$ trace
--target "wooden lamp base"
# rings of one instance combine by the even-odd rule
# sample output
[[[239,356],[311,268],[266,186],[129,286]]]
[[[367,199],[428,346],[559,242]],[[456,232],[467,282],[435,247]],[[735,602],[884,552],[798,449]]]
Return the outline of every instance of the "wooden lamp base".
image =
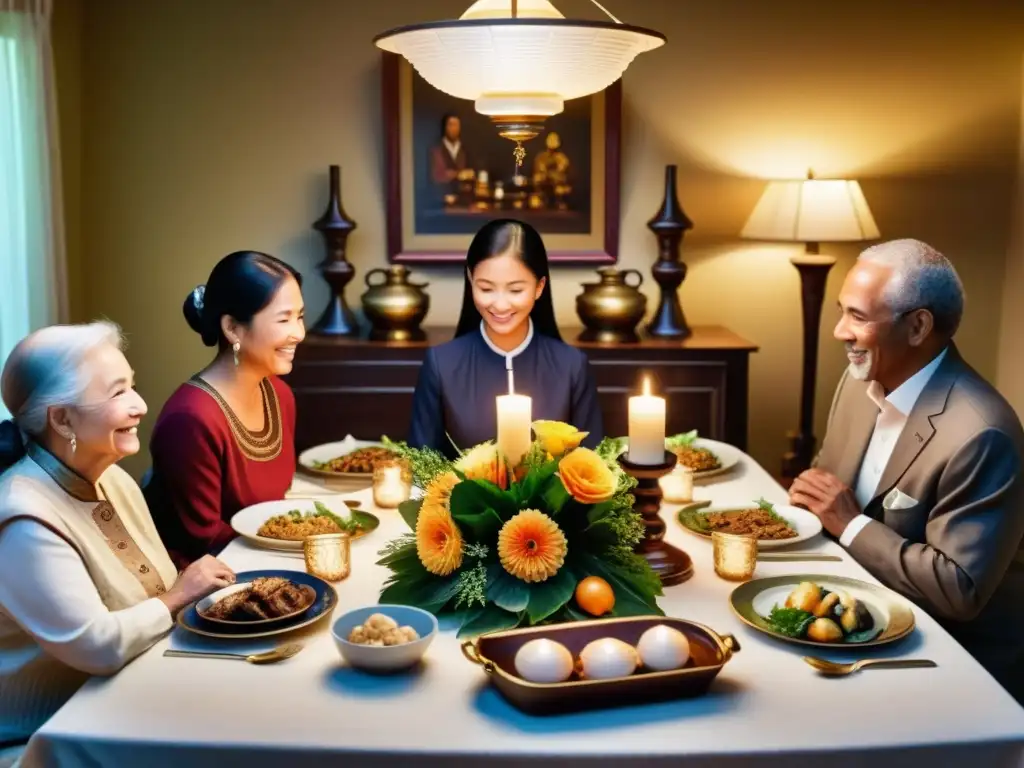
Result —
[[[666,526],[659,513],[662,500],[662,493],[658,480],[673,470],[677,462],[677,456],[666,450],[664,463],[657,465],[640,465],[629,462],[625,455],[619,457],[618,461],[623,470],[639,482],[633,493],[636,498],[635,510],[642,515],[645,527],[645,537],[637,544],[635,551],[646,559],[666,587],[684,582],[693,575],[693,562],[688,554],[664,541]]]

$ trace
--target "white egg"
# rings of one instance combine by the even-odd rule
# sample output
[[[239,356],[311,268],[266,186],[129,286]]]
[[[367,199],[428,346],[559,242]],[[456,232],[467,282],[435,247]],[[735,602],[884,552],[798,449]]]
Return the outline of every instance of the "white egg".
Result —
[[[659,624],[648,629],[641,636],[637,645],[637,650],[644,666],[654,671],[664,671],[678,669],[686,664],[690,656],[690,645],[686,635],[676,629],[663,624]]]
[[[545,637],[529,641],[520,647],[515,656],[514,663],[517,673],[525,680],[536,683],[554,683],[563,682],[571,676],[574,666],[573,657],[569,650],[562,644]]]
[[[581,652],[579,658],[581,675],[585,678],[594,679],[604,679],[628,676],[632,674],[639,664],[639,659],[636,649],[627,643],[614,638],[603,638],[590,642]]]

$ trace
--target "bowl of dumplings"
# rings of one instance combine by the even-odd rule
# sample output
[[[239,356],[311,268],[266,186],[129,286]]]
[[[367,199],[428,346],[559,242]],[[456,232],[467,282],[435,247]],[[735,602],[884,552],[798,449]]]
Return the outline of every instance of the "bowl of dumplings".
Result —
[[[420,662],[438,632],[437,618],[429,612],[412,606],[382,604],[355,609],[340,616],[332,626],[331,634],[341,656],[352,667],[372,672],[394,672],[408,669]]]
[[[532,714],[552,714],[699,696],[706,692],[725,664],[741,648],[732,635],[722,635],[701,624],[683,619],[657,616],[640,616],[565,623],[488,633],[462,643],[462,653],[470,661],[480,666],[500,693],[516,708]]]

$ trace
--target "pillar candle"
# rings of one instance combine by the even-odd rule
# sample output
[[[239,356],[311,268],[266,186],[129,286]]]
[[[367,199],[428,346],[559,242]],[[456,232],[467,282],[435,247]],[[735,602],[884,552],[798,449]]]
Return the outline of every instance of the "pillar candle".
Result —
[[[664,398],[650,395],[649,380],[645,379],[643,395],[629,397],[628,420],[628,460],[632,463],[642,465],[659,465],[665,462],[666,403]]]
[[[518,466],[531,444],[532,401],[529,396],[509,394],[497,397],[497,434],[496,441],[497,447],[505,457],[512,468]]]

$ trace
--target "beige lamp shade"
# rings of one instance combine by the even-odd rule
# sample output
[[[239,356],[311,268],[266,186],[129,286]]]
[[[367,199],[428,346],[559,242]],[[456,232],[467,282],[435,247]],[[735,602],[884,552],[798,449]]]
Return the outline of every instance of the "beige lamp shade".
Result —
[[[548,116],[562,112],[564,101],[598,93],[619,79],[636,56],[665,44],[665,37],[656,31],[615,22],[566,19],[548,0],[518,0],[516,18],[512,18],[512,0],[478,0],[457,20],[421,23],[394,29],[377,36],[374,41],[379,48],[404,56],[425,80],[439,90],[457,98],[473,101],[477,112],[490,116],[515,115]]]
[[[770,182],[741,232],[741,237],[749,239],[811,243],[872,240],[881,236],[859,185],[857,181],[805,179]]]

